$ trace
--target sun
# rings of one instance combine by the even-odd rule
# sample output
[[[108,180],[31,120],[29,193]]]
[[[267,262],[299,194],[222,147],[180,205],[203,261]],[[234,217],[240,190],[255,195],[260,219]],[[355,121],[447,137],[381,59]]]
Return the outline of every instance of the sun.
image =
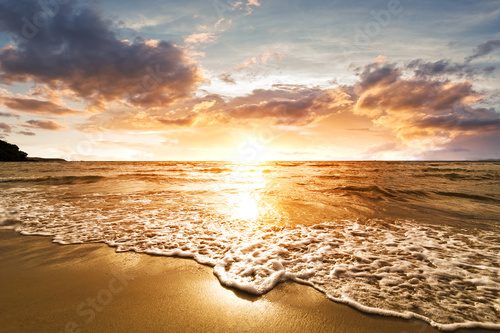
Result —
[[[269,160],[270,155],[268,147],[260,140],[253,138],[247,138],[238,146],[234,153],[233,162],[241,164],[255,164],[265,162]]]

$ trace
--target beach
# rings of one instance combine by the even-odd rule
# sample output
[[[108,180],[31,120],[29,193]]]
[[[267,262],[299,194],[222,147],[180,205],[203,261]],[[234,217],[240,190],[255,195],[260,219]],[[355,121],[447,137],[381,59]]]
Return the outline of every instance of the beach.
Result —
[[[173,258],[131,253],[115,253],[113,249],[102,244],[64,245],[53,244],[48,237],[21,236],[14,232],[2,230],[0,234],[0,281],[2,300],[0,307],[1,332],[192,332],[201,331],[222,332],[233,331],[266,332],[439,332],[424,322],[365,314],[347,306],[330,301],[324,295],[310,287],[294,283],[282,283],[265,295],[257,297],[223,287],[212,273],[212,269],[188,259]],[[456,332],[480,332],[483,330],[460,330]]]

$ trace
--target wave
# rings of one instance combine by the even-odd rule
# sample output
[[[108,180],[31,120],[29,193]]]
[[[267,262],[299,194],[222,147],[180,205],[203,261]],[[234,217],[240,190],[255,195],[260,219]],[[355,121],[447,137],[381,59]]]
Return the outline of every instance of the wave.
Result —
[[[198,170],[196,171],[211,173],[219,173],[230,172],[233,170],[229,168],[225,168],[213,167],[211,168],[207,168]]]
[[[33,178],[14,178],[0,179],[0,183],[6,183],[4,184],[15,183],[25,183],[45,185],[62,185],[85,184],[95,183],[108,178],[104,176],[99,176],[89,175],[87,176],[52,176]]]
[[[164,182],[168,181],[179,182],[204,182],[211,181],[211,178],[193,177],[188,177],[188,173],[177,173],[177,176],[158,173],[144,173],[129,173],[105,176],[51,176],[31,178],[27,177],[19,178],[8,178],[0,179],[0,184],[47,185],[65,185],[88,184],[97,183],[101,181],[114,179],[121,180],[147,181],[158,182]]]
[[[434,195],[465,199],[492,204],[500,204],[500,199],[491,196],[468,193],[445,191],[428,191],[413,189],[401,189],[383,188],[375,185],[367,186],[357,186],[349,185],[347,186],[340,186],[326,190],[321,190],[327,193],[336,193],[345,196],[353,195],[368,199],[381,198],[392,199],[402,201],[406,199],[429,198]]]
[[[314,167],[332,167],[338,164],[330,162],[320,162],[318,163],[308,163],[307,166]]]
[[[438,191],[436,191],[433,193],[443,196],[459,198],[465,199],[476,200],[474,201],[493,203],[500,203],[500,199],[495,198],[487,196],[468,193],[454,192]]]
[[[203,183],[213,181],[213,179],[204,177],[194,177],[185,172],[169,175],[170,174],[148,173],[132,173],[120,174],[109,178],[112,179],[117,179],[121,181],[142,181],[156,183],[173,183],[171,182],[180,183]]]
[[[397,193],[395,191],[388,189],[383,189],[380,187],[375,185],[369,186],[355,186],[349,185],[347,186],[341,186],[328,190],[334,192],[341,192],[345,195],[354,194],[359,194],[359,192],[366,194],[372,194],[381,195],[386,197],[393,198],[397,197]]]
[[[341,179],[343,178],[339,175],[320,175],[316,177],[318,178],[332,180],[336,180]]]
[[[477,173],[477,171],[474,173],[471,172],[465,173],[450,172],[444,173],[438,173],[434,172],[430,173],[429,172],[422,174],[418,174],[414,175],[415,177],[424,178],[430,177],[443,178],[454,181],[465,180],[472,180],[476,181],[481,180],[500,180],[500,174],[496,173]]]
[[[428,168],[424,168],[420,169],[420,171],[425,172],[456,172],[467,173],[476,172],[478,171],[473,169],[457,168],[453,168],[433,167],[426,167]]]

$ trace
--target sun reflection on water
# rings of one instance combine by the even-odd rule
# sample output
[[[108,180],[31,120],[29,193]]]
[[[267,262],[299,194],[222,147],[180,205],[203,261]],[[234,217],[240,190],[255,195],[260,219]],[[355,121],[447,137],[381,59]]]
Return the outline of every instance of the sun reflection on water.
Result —
[[[266,177],[264,164],[234,164],[230,173],[226,175],[224,182],[228,185],[229,189],[224,195],[224,214],[233,220],[242,220],[251,222],[255,222],[272,213],[276,214],[275,210],[266,198],[265,193],[271,183]]]

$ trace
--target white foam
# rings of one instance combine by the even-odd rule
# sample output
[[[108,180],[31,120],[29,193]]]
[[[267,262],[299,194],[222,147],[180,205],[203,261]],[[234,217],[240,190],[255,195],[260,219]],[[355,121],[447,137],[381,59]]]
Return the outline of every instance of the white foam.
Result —
[[[330,299],[347,304],[368,313],[421,319],[440,329],[451,330],[463,327],[478,327],[500,329],[498,296],[500,291],[498,247],[498,233],[486,230],[463,231],[449,227],[424,225],[404,220],[390,222],[374,220],[365,222],[345,220],[331,221],[311,226],[298,225],[286,227],[269,223],[258,223],[228,218],[215,212],[194,197],[166,197],[158,194],[114,195],[91,195],[65,201],[33,193],[22,192],[22,205],[13,193],[0,199],[3,207],[16,207],[23,223],[16,228],[23,234],[51,235],[56,243],[67,244],[101,241],[115,247],[119,251],[133,251],[158,255],[187,257],[214,267],[214,273],[223,285],[259,295],[267,292],[280,282],[290,280],[309,285],[326,294]]]

